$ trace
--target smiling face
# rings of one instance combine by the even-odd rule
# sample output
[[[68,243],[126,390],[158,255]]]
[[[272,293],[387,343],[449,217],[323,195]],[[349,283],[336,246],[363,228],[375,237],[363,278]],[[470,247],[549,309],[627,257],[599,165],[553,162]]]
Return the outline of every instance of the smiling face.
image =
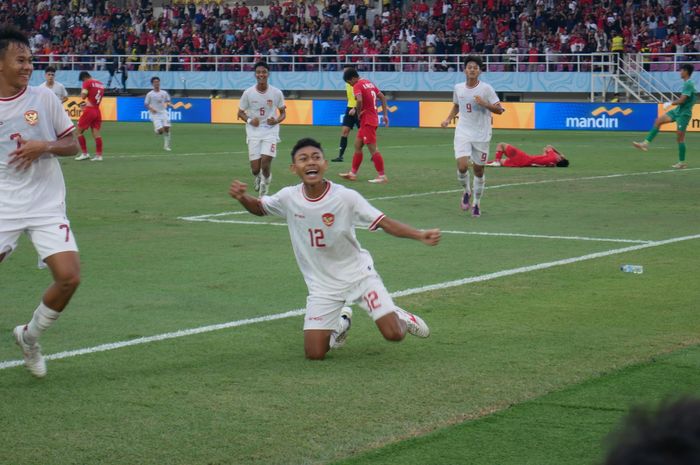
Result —
[[[262,66],[258,66],[255,70],[255,75],[257,83],[260,86],[267,86],[269,76],[269,72],[266,68]]]
[[[302,146],[295,153],[293,162],[290,169],[300,177],[305,185],[309,186],[313,186],[323,182],[323,177],[328,167],[328,163],[321,149],[313,146]]]
[[[33,69],[32,56],[30,49],[26,45],[12,42],[0,57],[0,92],[5,94],[1,96],[8,97],[17,94],[28,85]]]

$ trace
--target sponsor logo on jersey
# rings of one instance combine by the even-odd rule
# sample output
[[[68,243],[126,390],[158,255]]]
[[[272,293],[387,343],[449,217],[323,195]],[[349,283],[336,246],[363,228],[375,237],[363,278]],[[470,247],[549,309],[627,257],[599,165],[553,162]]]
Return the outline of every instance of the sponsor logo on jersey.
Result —
[[[335,218],[333,214],[331,213],[326,213],[322,215],[322,220],[324,224],[328,227],[330,227],[333,225]]]
[[[24,113],[25,121],[31,126],[35,126],[39,121],[39,116],[36,110],[29,110]]]
[[[266,101],[267,106],[271,107],[273,104],[273,100],[270,99]]]

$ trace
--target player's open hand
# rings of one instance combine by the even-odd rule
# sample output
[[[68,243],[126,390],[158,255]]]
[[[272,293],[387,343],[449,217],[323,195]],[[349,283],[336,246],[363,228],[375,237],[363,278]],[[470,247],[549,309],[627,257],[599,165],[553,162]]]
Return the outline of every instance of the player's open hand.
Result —
[[[441,234],[439,229],[431,229],[422,231],[421,241],[427,245],[434,246],[438,244],[441,238]]]
[[[445,120],[441,122],[440,126],[443,128],[447,128],[449,126],[450,122],[449,120]]]
[[[389,127],[390,123],[388,115],[384,115],[383,119],[384,125],[385,127]]]
[[[43,154],[47,152],[47,146],[46,142],[34,140],[25,140],[21,138],[16,139],[18,148],[9,154],[10,159],[9,164],[14,166],[18,170],[25,170],[30,167],[31,164]]]
[[[272,126],[273,125],[277,124],[277,119],[273,117],[269,117],[267,120],[267,124]]]
[[[237,180],[234,180],[229,188],[229,192],[230,196],[238,200],[240,200],[246,193],[247,188],[247,184]]]

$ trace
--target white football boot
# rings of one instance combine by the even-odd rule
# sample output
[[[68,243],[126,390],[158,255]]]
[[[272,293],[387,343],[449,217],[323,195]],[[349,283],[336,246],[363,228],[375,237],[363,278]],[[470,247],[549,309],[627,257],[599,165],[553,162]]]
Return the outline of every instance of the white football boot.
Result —
[[[397,307],[395,311],[398,317],[402,320],[406,322],[408,332],[412,335],[423,338],[427,338],[430,334],[430,330],[428,326],[423,319],[416,315]]]
[[[332,332],[329,347],[332,349],[336,349],[341,347],[345,345],[350,328],[351,328],[352,310],[351,308],[346,306],[342,308],[341,313],[341,330],[333,333]]]
[[[21,325],[14,328],[13,333],[17,345],[22,349],[25,365],[32,375],[38,378],[41,378],[45,376],[47,372],[45,360],[42,354],[40,345],[35,342],[32,346],[26,343],[23,336],[26,327],[25,325]]]

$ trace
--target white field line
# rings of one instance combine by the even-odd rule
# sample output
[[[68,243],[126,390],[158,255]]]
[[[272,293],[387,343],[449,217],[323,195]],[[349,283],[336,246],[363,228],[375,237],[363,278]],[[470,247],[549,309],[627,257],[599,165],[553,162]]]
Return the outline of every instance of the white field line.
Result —
[[[642,176],[647,175],[671,173],[679,173],[700,170],[700,168],[689,168],[682,170],[675,169],[644,172],[628,173],[622,173],[607,175],[572,178],[550,179],[535,181],[530,181],[514,183],[498,184],[491,186],[486,184],[486,190],[532,185],[543,184],[592,180],[607,179],[623,177]],[[371,198],[367,200],[389,200],[424,196],[442,194],[449,194],[462,192],[462,189],[437,191],[389,196]]]
[[[629,252],[686,241],[700,239],[700,234],[696,234],[615,249],[533,265],[515,268],[492,273],[408,289],[391,293],[392,297],[401,297],[491,280],[503,277],[545,269]],[[224,329],[277,320],[302,315],[305,309],[297,309],[281,313],[182,330],[124,341],[99,345],[93,347],[57,353],[45,356],[49,360],[55,360],[112,350],[164,340],[172,339]],[[23,365],[23,360],[0,361],[0,370]]]
[[[440,231],[444,234],[469,235],[492,236],[535,238],[563,240],[583,241],[611,242],[644,244],[654,242],[647,240],[605,238],[574,236],[548,235],[513,233],[498,233],[471,231],[445,230]],[[273,226],[287,226],[286,222],[273,222],[249,220],[215,219],[200,217],[179,217],[178,219],[195,222],[207,222],[223,224],[260,225]]]

